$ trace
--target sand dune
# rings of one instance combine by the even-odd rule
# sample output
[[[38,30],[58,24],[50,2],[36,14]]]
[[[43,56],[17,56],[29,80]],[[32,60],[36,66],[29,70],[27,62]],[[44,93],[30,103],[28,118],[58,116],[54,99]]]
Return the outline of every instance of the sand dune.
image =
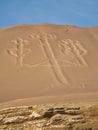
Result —
[[[44,24],[40,25],[19,25],[12,27],[0,29],[0,102],[4,102],[13,100],[20,99],[32,98],[33,103],[45,103],[58,101],[71,100],[75,100],[82,101],[84,94],[86,101],[97,101],[98,97],[97,98],[98,86],[98,60],[97,55],[98,57],[98,27],[84,28],[68,25],[55,25]],[[45,97],[48,97],[45,101]],[[65,98],[68,96],[70,98]]]

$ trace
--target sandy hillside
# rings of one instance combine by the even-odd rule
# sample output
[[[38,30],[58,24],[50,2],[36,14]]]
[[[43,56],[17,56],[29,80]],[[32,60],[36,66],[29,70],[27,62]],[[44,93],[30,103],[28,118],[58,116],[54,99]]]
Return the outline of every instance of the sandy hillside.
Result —
[[[84,28],[80,28],[75,26],[63,25],[53,25],[43,24],[41,25],[19,25],[12,27],[0,29],[0,102],[10,101],[17,99],[32,98],[33,103],[43,103],[54,101],[63,101],[68,99],[72,100],[87,101],[98,101],[98,43],[98,27]]]

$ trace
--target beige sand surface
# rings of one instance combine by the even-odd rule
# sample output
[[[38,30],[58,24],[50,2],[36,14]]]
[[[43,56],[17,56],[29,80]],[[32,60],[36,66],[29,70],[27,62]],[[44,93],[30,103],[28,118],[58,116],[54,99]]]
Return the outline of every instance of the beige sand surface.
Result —
[[[26,103],[26,104],[30,103],[34,104],[54,102],[72,101],[87,102],[98,102],[98,27],[82,28],[74,26],[66,25],[55,25],[43,24],[41,25],[19,25],[12,27],[0,29],[0,101],[1,103],[5,102],[9,102],[11,105],[11,101],[15,104],[21,105],[22,103]]]

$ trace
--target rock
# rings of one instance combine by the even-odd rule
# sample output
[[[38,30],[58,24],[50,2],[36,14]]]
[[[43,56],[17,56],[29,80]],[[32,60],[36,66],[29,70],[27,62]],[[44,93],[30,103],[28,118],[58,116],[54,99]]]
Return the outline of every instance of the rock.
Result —
[[[34,119],[40,119],[41,117],[41,115],[35,112],[32,112],[31,116],[30,114],[29,117],[31,120]]]
[[[67,107],[66,110],[80,110],[80,107]]]
[[[4,118],[3,120],[3,124],[8,124],[15,123],[19,123],[23,122],[27,120],[27,117],[21,116],[14,116],[16,117]]]
[[[31,114],[33,112],[30,110],[20,110],[12,113],[8,113],[7,116],[8,117],[21,116],[27,116]]]
[[[63,120],[63,118],[61,114],[58,114],[54,115],[54,116],[49,119],[54,122],[58,122]]]
[[[40,130],[44,129],[51,130],[55,129],[58,130],[67,130],[71,129],[75,130],[78,128],[81,128],[81,130],[83,125],[83,130],[91,130],[90,128],[96,129],[97,130],[98,126],[98,120],[97,122],[98,115],[97,117],[97,113],[92,120],[92,115],[90,118],[90,114],[88,117],[88,106],[86,109],[83,107],[82,106],[80,111],[80,108],[75,106],[76,107],[69,107],[69,105],[66,109],[66,106],[64,106],[60,107],[60,105],[56,106],[58,105],[53,106],[47,105],[48,106],[42,105],[44,106],[38,105],[40,106],[34,105],[36,106],[30,107],[31,106],[16,107],[4,109],[0,111],[0,130],[36,130]],[[97,108],[95,109],[90,109],[90,112],[96,112]],[[96,120],[96,124],[95,122]],[[88,124],[89,122],[89,126]],[[79,124],[79,127],[78,126]]]
[[[80,123],[78,122],[83,123],[85,123],[85,119],[83,117],[79,116],[80,117],[75,117],[69,118],[68,122],[69,120],[69,123]]]
[[[0,116],[0,122],[4,119],[2,118],[4,117]]]
[[[13,107],[2,109],[0,110],[0,114],[6,114],[13,113],[19,111],[25,111],[32,110],[34,108],[31,106],[21,106],[17,107]]]
[[[45,110],[42,111],[44,111],[43,116],[43,117],[48,118],[52,117],[54,114],[54,108],[49,108]]]
[[[3,119],[4,117],[0,115],[0,126],[3,122]]]
[[[54,113],[65,114],[65,108],[63,107],[58,107],[54,108]]]
[[[46,126],[48,126],[52,124],[59,123],[65,120],[66,119],[65,116],[64,116],[60,114],[57,114],[52,117],[50,119],[47,123]]]
[[[71,115],[76,115],[81,114],[81,111],[79,110],[68,110],[64,113]]]
[[[27,123],[31,128],[32,126],[32,130],[33,130],[34,127],[34,130],[38,130],[38,128],[42,128],[40,129],[42,130],[43,127],[46,126],[47,121],[43,119],[39,120],[30,121]],[[28,128],[28,130],[29,130],[29,129]]]
[[[68,130],[73,130],[73,124],[71,123],[67,123],[66,125]]]
[[[80,107],[67,107],[65,110],[66,115],[67,114],[74,115],[82,114],[81,113]]]

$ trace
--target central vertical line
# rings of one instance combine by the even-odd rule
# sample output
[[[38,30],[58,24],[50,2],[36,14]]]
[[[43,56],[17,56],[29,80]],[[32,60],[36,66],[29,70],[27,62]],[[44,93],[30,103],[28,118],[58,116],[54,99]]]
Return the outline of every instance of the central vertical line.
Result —
[[[50,63],[53,71],[58,81],[65,85],[65,84],[68,85],[69,85],[68,81],[63,74],[59,64],[58,61],[57,61],[52,49],[49,43],[48,38],[44,36],[45,45],[42,39],[41,38],[39,39],[40,43],[44,46],[43,47],[44,52],[49,60]]]
[[[18,55],[17,58],[17,63],[21,68],[23,65],[23,43],[22,39],[18,39],[20,40],[17,40],[17,50],[18,48],[17,55]]]

